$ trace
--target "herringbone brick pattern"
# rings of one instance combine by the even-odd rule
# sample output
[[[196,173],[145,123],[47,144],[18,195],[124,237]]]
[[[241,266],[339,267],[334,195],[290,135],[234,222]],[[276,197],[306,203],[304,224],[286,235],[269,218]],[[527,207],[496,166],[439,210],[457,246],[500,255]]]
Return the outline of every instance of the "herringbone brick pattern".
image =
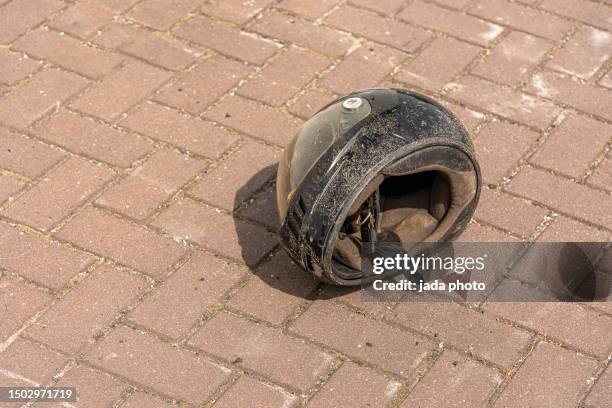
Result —
[[[438,99],[456,113],[472,133],[486,183],[477,215],[463,237],[468,240],[610,240],[612,229],[612,2],[605,0],[246,0],[0,0],[0,386],[50,384],[78,387],[79,407],[322,406],[610,407],[612,399],[612,309],[606,304],[376,304],[362,301],[358,293],[322,285],[291,264],[273,237],[277,226],[273,179],[280,151],[307,117],[339,94],[366,87],[393,86],[416,90]]]

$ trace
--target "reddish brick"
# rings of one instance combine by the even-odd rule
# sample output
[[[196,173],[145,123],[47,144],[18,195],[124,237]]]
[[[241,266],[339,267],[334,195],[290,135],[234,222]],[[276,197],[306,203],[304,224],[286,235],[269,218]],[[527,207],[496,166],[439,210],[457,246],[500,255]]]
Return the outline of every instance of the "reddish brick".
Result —
[[[202,9],[204,13],[221,19],[233,22],[237,24],[243,24],[254,17],[263,10],[264,7],[271,3],[271,0],[253,0],[246,2],[242,0],[225,0],[221,2],[210,3]]]
[[[309,19],[314,20],[321,17],[329,11],[341,1],[339,0],[314,0],[309,1],[295,0],[281,0],[277,7],[279,7],[297,15],[303,16]]]
[[[523,237],[528,238],[535,230],[538,225],[543,221],[548,212],[547,210],[533,205],[524,200],[502,193],[497,193],[491,190],[485,188],[481,192],[480,200],[476,211],[475,218],[505,229]]]
[[[288,110],[295,115],[303,119],[308,119],[329,103],[333,101],[336,97],[328,93],[315,89],[307,89],[304,93],[299,95],[295,101],[288,107]]]
[[[516,193],[551,207],[608,228],[612,227],[612,203],[608,195],[604,193],[573,182],[567,179],[550,174],[546,172],[528,167],[525,167],[510,183],[509,190]]]
[[[36,178],[44,173],[63,158],[65,154],[44,144],[22,136],[13,133],[4,128],[0,127],[0,138],[2,141],[2,149],[0,149],[0,166],[6,169],[20,173],[32,178]]]
[[[135,61],[131,61],[120,69],[106,76],[102,81],[97,83],[70,105],[83,112],[111,121],[159,87],[171,76],[169,73],[148,65]]]
[[[155,100],[174,107],[179,108],[194,114],[198,114],[236,85],[251,71],[249,67],[241,63],[231,60],[219,55],[216,55],[205,60],[174,82],[165,86],[154,96]],[[223,71],[223,75],[218,74]]]
[[[50,15],[61,9],[65,4],[58,0],[19,0],[21,1],[11,2],[0,8],[0,43],[7,44],[12,42],[29,29],[34,27],[41,23]]]
[[[201,4],[199,0],[147,0],[138,5],[127,14],[128,18],[132,19],[158,30],[165,31],[169,30],[172,26],[191,11],[197,8]]]
[[[571,115],[559,127],[555,129],[545,142],[530,159],[532,163],[578,178],[585,173],[589,166],[599,155],[603,151],[612,131],[612,126],[583,116]],[[588,144],[575,136],[581,134],[587,136]]]
[[[538,238],[538,241],[553,242],[604,242],[610,240],[609,238],[610,234],[574,220],[559,215],[544,231]]]
[[[473,2],[470,0],[434,0],[433,2],[447,7],[452,8],[459,10],[461,10],[465,9],[467,5],[468,5]]]
[[[112,1],[97,1],[79,0],[69,7],[60,15],[48,23],[49,26],[61,31],[63,31],[83,39],[89,38],[93,34],[107,24],[111,23],[113,17],[121,12],[118,8],[111,5]],[[127,3],[134,3],[138,0],[132,0],[128,2],[124,2],[126,7],[131,5]]]
[[[497,37],[504,29],[499,26],[462,13],[457,12],[431,4],[420,1],[415,1],[398,14],[399,18],[419,26],[423,26],[452,35],[464,40],[482,45],[486,45]]]
[[[403,0],[389,0],[382,2],[374,2],[367,0],[349,0],[349,3],[356,6],[374,11],[388,16],[394,14],[406,4]]]
[[[236,143],[239,139],[237,135],[211,123],[181,113],[172,109],[151,103],[143,103],[118,123],[121,125],[153,138],[210,158],[218,158],[232,145]]]
[[[136,300],[138,295],[148,286],[147,281],[140,276],[108,267],[103,265],[95,271],[51,308],[42,316],[26,331],[26,335],[60,350],[73,354],[81,352],[96,341],[96,336],[100,335],[103,329],[110,324],[117,315],[129,305]]]
[[[180,187],[196,176],[206,167],[205,163],[173,151],[164,149],[156,152],[142,164],[134,169],[129,175],[113,186],[97,199],[96,203],[115,210],[130,217],[140,220],[144,220],[158,207],[172,197]]]
[[[67,363],[68,358],[56,352],[42,346],[27,339],[19,337],[9,345],[7,349],[0,353],[0,368],[40,384],[45,384]]]
[[[409,52],[414,52],[426,41],[431,37],[431,33],[420,28],[413,27],[395,20],[386,19],[374,13],[346,5],[335,11],[325,19],[327,23],[338,28],[361,35],[374,41],[403,49]]]
[[[479,134],[474,143],[476,151],[485,181],[493,183],[499,182],[518,162],[531,146],[538,139],[539,134],[521,126],[504,122],[495,121],[488,124]]]
[[[300,19],[274,11],[257,20],[249,29],[270,37],[277,38],[304,47],[309,48],[322,54],[335,57],[343,56],[351,47],[355,41],[350,36],[322,25],[315,25]]]
[[[286,336],[279,330],[269,328],[254,322],[243,319],[229,313],[220,313],[207,323],[189,342],[195,346],[232,362],[238,366],[253,370],[268,376],[277,381],[294,387],[303,391],[307,389],[321,376],[325,375],[333,360],[331,356],[320,350],[301,341],[295,340]]]
[[[221,398],[213,405],[217,408],[239,408],[247,406],[277,408],[289,408],[295,406],[298,400],[296,396],[288,393],[281,388],[269,385],[255,380],[246,376],[242,376],[235,382],[229,390],[225,392]]]
[[[230,210],[234,209],[247,199],[265,183],[273,178],[280,155],[280,150],[251,141],[246,141],[238,150],[234,152],[225,160],[219,163],[217,167],[208,172],[189,192],[194,195],[217,206]]]
[[[110,375],[81,366],[77,366],[69,371],[57,382],[56,386],[61,387],[75,387],[77,391],[77,399],[76,403],[79,407],[104,408],[110,406],[116,401],[129,389],[128,385],[118,380],[111,377]],[[42,403],[38,405],[33,405],[37,408],[45,408],[46,404]]]
[[[612,160],[609,156],[601,163],[598,166],[593,172],[591,176],[587,179],[588,183],[610,190],[612,190]]]
[[[28,76],[42,66],[42,62],[27,57],[18,53],[12,52],[5,48],[0,49],[0,82],[9,85],[16,83]]]
[[[503,381],[503,376],[492,369],[484,366],[453,351],[446,350],[433,366],[418,383],[401,405],[402,407],[453,406],[487,406],[487,401],[497,386]]]
[[[432,344],[428,341],[379,321],[375,321],[360,315],[351,312],[342,307],[328,302],[316,301],[310,307],[290,328],[290,330],[317,341],[345,353],[366,361],[403,376],[408,376],[412,374],[414,369],[419,365],[432,349]]]
[[[281,55],[265,68],[256,76],[238,89],[237,93],[254,99],[258,99],[270,105],[279,106],[283,104],[304,86],[315,78],[316,74],[324,69],[329,65],[331,61],[325,58],[310,53],[299,51],[292,47],[289,51]]]
[[[607,32],[584,26],[577,31],[565,46],[554,55],[553,59],[548,62],[547,67],[585,79],[591,78],[606,61],[612,53],[612,36]]]
[[[571,27],[571,22],[553,15],[522,5],[508,2],[504,0],[482,0],[477,4],[470,8],[470,12],[483,18],[546,38],[557,41],[561,40]]]
[[[302,121],[290,115],[262,104],[236,96],[231,96],[224,99],[220,103],[209,110],[205,115],[209,119],[216,121],[252,136],[262,139],[268,142],[283,146],[287,144],[292,136],[296,134],[302,123]]]
[[[202,16],[198,16],[190,20],[174,32],[179,36],[214,49],[224,54],[259,65],[263,64],[265,60],[272,56],[276,51],[278,47],[274,42],[256,37],[248,33],[242,31],[231,25],[222,22],[209,19]]]
[[[608,30],[612,30],[612,22],[609,17],[611,12],[610,7],[605,5],[594,2],[587,2],[580,0],[544,0],[540,2],[539,7],[543,8],[551,12],[563,15],[573,19],[577,19],[585,22]]]
[[[119,327],[114,330],[93,349],[85,358],[89,361],[105,369],[156,390],[172,397],[176,397],[189,403],[199,405],[205,402],[217,388],[229,376],[229,371],[206,360],[202,356],[161,341],[151,336],[126,327]]]
[[[177,261],[184,255],[185,251],[182,246],[175,242],[136,225],[91,208],[88,208],[78,214],[56,234],[63,239],[76,243],[88,249],[101,254],[106,257],[112,258],[126,265],[150,274],[155,277],[160,277]]]
[[[62,246],[25,233],[10,227],[5,224],[0,224],[0,254],[0,267],[18,273],[27,278],[41,283],[54,289],[60,289],[74,276],[88,265],[91,261],[90,257],[68,249]],[[34,252],[37,256],[31,256]]]
[[[66,99],[86,86],[86,80],[74,74],[54,69],[47,69],[37,74],[26,83],[19,87],[15,88],[0,99],[0,121],[16,128],[25,128],[57,106]]]
[[[319,390],[309,402],[308,406],[313,408],[318,407],[337,407],[344,406],[349,400],[351,406],[359,406],[363,407],[378,406],[386,406],[393,398],[402,385],[399,382],[385,378],[380,374],[368,368],[362,367],[350,362],[346,362],[342,366],[325,384],[321,390]]]
[[[3,341],[15,333],[25,322],[51,302],[52,296],[46,293],[9,276],[0,276],[0,303],[8,313],[3,312],[3,317],[0,321],[0,340]]]
[[[234,295],[227,305],[234,308],[276,325],[281,324],[287,317],[291,315],[316,286],[318,282],[309,274],[293,263],[284,252],[275,255],[273,259],[260,267],[253,278]]]
[[[524,363],[521,370],[517,372],[501,394],[495,405],[497,407],[553,406],[561,408],[577,406],[582,395],[586,390],[589,378],[594,374],[597,368],[597,362],[583,357],[568,350],[546,343],[539,343]]]
[[[471,76],[467,76],[447,85],[449,97],[475,106],[506,118],[534,126],[540,129],[545,129],[562,110],[552,103],[526,94],[514,92],[509,88],[503,87]]]
[[[139,408],[143,407],[152,408],[170,408],[175,407],[175,405],[159,399],[150,395],[146,394],[142,392],[136,392],[127,399],[125,403],[120,407],[125,408]]]
[[[85,45],[72,37],[61,34],[51,30],[41,28],[30,32],[18,40],[13,44],[12,48],[19,50],[38,58],[48,60],[62,67],[93,78],[99,78],[107,74],[123,60],[124,58],[116,54]]]
[[[44,178],[35,186],[17,199],[6,209],[1,212],[10,218],[46,231],[70,214],[74,210],[115,176],[115,172],[108,168],[101,165],[97,165],[79,157],[73,156]]]
[[[198,252],[166,281],[162,284],[131,313],[130,319],[135,322],[172,338],[178,338],[187,332],[201,317],[208,308],[220,301],[228,290],[246,276],[246,269],[207,254]]]
[[[554,44],[548,41],[523,33],[513,31],[506,37],[501,40],[484,60],[473,68],[471,72],[496,82],[512,86],[519,82],[544,56],[546,53]]]
[[[132,134],[128,134],[108,125],[100,123],[67,110],[61,109],[32,129],[34,134],[39,137],[78,154],[82,154],[107,163],[124,168],[129,167],[132,163],[152,150],[153,146],[146,141]]]
[[[248,201],[246,208],[240,210],[239,214],[244,217],[262,224],[273,230],[278,230],[279,226],[279,216],[276,199],[276,191],[275,186],[268,186],[252,200]]]
[[[480,48],[448,37],[438,37],[421,52],[417,57],[401,68],[399,72],[394,76],[394,79],[403,82],[416,85],[427,90],[438,91],[448,82],[465,69],[478,55],[481,50]]]
[[[516,242],[520,240],[493,228],[474,223],[470,223],[465,230],[461,234],[457,241],[460,242]]]
[[[608,71],[608,73],[601,78],[598,83],[603,86],[612,89],[612,69]]]
[[[361,47],[352,53],[341,62],[319,82],[326,87],[338,94],[345,94],[352,91],[376,86],[393,70],[407,58],[406,54],[391,48],[384,47],[369,43],[364,43]]]
[[[540,72],[533,76],[531,83],[527,86],[526,91],[535,93],[543,97],[552,99],[561,103],[572,106],[579,110],[608,119],[612,114],[612,93],[606,90],[591,84],[582,84],[575,79],[564,75],[550,72]]]
[[[531,334],[500,323],[492,316],[475,311],[453,303],[439,302],[422,303],[410,302],[401,302],[388,317],[405,326],[434,337],[442,341],[447,341],[457,347],[505,367],[510,367],[519,360],[530,341]]]
[[[186,198],[172,205],[154,220],[153,224],[179,239],[191,240],[210,249],[238,260],[244,260],[249,265],[255,264],[274,247],[277,241],[276,237],[262,228],[230,216],[210,207],[200,204],[193,200]]]
[[[102,32],[93,37],[92,41],[107,48],[113,48],[142,59],[170,70],[179,70],[185,68],[193,63],[201,54],[200,52],[190,49],[183,45],[173,42],[151,32],[131,25],[125,25],[113,23]]]
[[[1,173],[0,174],[0,204],[1,204],[15,194],[21,189],[22,189],[25,183],[16,179]]]
[[[609,365],[607,369],[601,376],[589,394],[585,401],[589,406],[604,407],[609,402],[610,398],[610,391],[612,388],[612,370]]]
[[[442,105],[452,112],[455,116],[459,118],[468,131],[473,131],[485,118],[484,114],[462,106],[442,100],[443,101],[439,101]]]

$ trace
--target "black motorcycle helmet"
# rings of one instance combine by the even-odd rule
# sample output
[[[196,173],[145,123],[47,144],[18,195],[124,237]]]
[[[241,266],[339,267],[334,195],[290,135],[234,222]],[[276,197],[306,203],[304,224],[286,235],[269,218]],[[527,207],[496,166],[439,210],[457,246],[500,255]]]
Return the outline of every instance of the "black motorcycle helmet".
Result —
[[[285,150],[277,172],[277,202],[282,225],[280,231],[281,244],[296,262],[322,280],[339,285],[360,285],[364,276],[361,267],[362,248],[367,241],[418,242],[448,242],[463,231],[474,213],[481,187],[481,175],[467,131],[454,115],[428,97],[399,89],[369,89],[347,95],[329,104],[307,121]]]

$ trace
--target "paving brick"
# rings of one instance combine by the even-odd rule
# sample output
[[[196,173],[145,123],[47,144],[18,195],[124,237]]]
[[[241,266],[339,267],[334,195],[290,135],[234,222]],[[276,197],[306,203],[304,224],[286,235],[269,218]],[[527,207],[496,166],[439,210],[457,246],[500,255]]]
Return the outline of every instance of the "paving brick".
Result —
[[[602,86],[612,89],[612,69],[610,70],[609,70],[607,74],[606,74],[600,79],[598,83]]]
[[[433,345],[429,341],[385,324],[351,312],[341,307],[328,302],[316,301],[311,305],[309,309],[294,322],[290,330],[345,353],[399,374],[403,376],[410,376],[415,368],[419,365],[432,349]]]
[[[171,74],[154,67],[133,61],[113,72],[89,89],[70,105],[78,110],[106,120],[111,121],[122,113],[154,91],[170,78]]]
[[[610,190],[612,190],[612,160],[609,156],[601,163],[598,166],[593,172],[591,176],[587,179],[588,183]]]
[[[117,7],[117,5],[111,4],[114,1],[99,1],[79,0],[69,7],[60,15],[48,23],[49,26],[61,31],[68,33],[83,39],[89,38],[93,34],[112,21],[114,17],[123,11],[124,7]],[[123,2],[127,8],[137,1],[137,0]]]
[[[190,340],[190,344],[230,361],[239,366],[256,371],[277,381],[294,387],[302,391],[306,390],[320,377],[326,374],[330,367],[333,359],[330,355],[304,342],[287,337],[277,329],[272,329],[251,321],[243,319],[229,313],[220,313],[206,323],[204,327]]]
[[[0,173],[0,204],[1,204],[15,194],[24,187],[25,183],[9,176]]]
[[[223,124],[249,135],[284,147],[297,132],[303,121],[290,115],[262,104],[237,96],[229,96],[205,113],[205,117]]]
[[[577,19],[585,22],[608,30],[612,30],[612,21],[610,21],[609,16],[611,11],[610,7],[605,5],[594,2],[586,2],[579,0],[544,0],[540,2],[539,7],[547,10],[551,12],[563,15],[573,19]]]
[[[486,45],[497,37],[504,30],[501,26],[484,21],[480,19],[431,4],[420,1],[415,1],[399,13],[398,17],[415,25],[422,26],[454,36],[467,41],[482,45]]]
[[[441,302],[420,303],[412,302],[400,302],[396,308],[387,317],[405,326],[434,337],[440,341],[447,341],[454,346],[505,367],[510,367],[519,360],[531,340],[531,334],[506,325],[496,320],[494,316],[477,312],[453,303]]]
[[[160,228],[179,239],[191,240],[195,242],[217,252],[252,265],[256,263],[276,245],[277,240],[275,236],[262,228],[235,218],[210,207],[200,204],[193,200],[186,198],[175,203],[155,219],[152,224]]]
[[[549,136],[544,143],[530,159],[532,163],[555,170],[573,177],[578,178],[583,175],[590,165],[603,151],[612,131],[612,127],[606,124],[584,116],[580,116],[573,114],[566,119]],[[584,135],[584,139],[577,138],[576,135]]]
[[[509,190],[515,193],[526,197],[558,210],[609,228],[612,226],[612,203],[608,195],[602,192],[594,190],[561,177],[553,175],[541,170],[525,167],[514,178],[509,186]]]
[[[295,17],[274,11],[268,13],[263,17],[250,26],[250,30],[260,33],[264,35],[282,40],[304,47],[309,48],[322,54],[334,57],[338,57],[342,56],[350,49],[354,42],[351,36],[321,25],[313,25],[305,21]]]
[[[65,296],[42,316],[25,332],[26,336],[30,337],[63,351],[73,354],[79,353],[93,344],[104,328],[109,325],[120,312],[136,300],[138,295],[148,286],[147,281],[140,276],[108,267],[104,266],[98,268],[82,282]]]
[[[326,92],[315,89],[307,89],[304,93],[299,95],[293,103],[287,108],[291,113],[303,119],[308,119],[329,103],[336,99],[336,97]]]
[[[219,400],[213,405],[217,408],[240,408],[245,406],[278,408],[288,408],[296,405],[298,398],[278,387],[273,386],[260,382],[246,376],[242,376],[235,382],[229,390],[225,392]]]
[[[542,129],[546,128],[560,113],[561,109],[552,103],[523,93],[515,92],[510,89],[471,76],[467,76],[447,85],[449,96],[462,102],[484,109],[500,116]]]
[[[194,42],[214,49],[226,55],[259,65],[263,64],[266,60],[274,54],[279,47],[271,41],[265,40],[244,32],[233,26],[219,21],[215,21],[202,16],[198,16],[190,20],[175,31],[175,34]]]
[[[68,358],[55,351],[49,349],[22,337],[18,337],[14,342],[9,345],[7,349],[0,354],[0,368],[40,384],[46,384],[53,376],[57,372],[67,363]]]
[[[563,216],[558,216],[544,231],[538,238],[538,241],[553,242],[604,242],[609,240],[610,234],[602,231],[590,226]]]
[[[150,152],[153,148],[152,144],[145,140],[112,127],[74,113],[65,109],[61,109],[44,120],[33,129],[33,133],[39,138],[46,140],[78,154],[82,154],[115,166],[125,168],[130,166],[135,161]]]
[[[79,157],[73,156],[50,173],[35,186],[19,197],[7,208],[3,210],[2,214],[10,218],[46,231],[66,217],[92,195],[100,189],[115,176],[115,172],[108,168],[101,165],[97,165]]]
[[[447,7],[452,8],[459,10],[464,10],[471,2],[472,4],[471,0],[434,0],[433,2]]]
[[[50,61],[62,67],[93,78],[99,78],[107,74],[125,58],[118,55],[86,45],[71,37],[51,30],[39,28],[26,34],[14,43],[12,48],[26,53],[37,58]]]
[[[331,62],[329,59],[310,53],[299,51],[292,47],[289,51],[280,56],[253,78],[248,80],[249,81],[238,89],[237,93],[254,99],[258,99],[270,105],[279,106],[283,104],[314,78],[318,72],[324,70]]]
[[[590,79],[606,61],[612,53],[612,36],[607,32],[599,30],[586,26],[581,26],[564,47],[556,53],[552,59],[547,64],[548,67],[565,73],[577,76],[584,79]]]
[[[560,408],[577,406],[582,393],[586,390],[589,378],[593,375],[597,367],[597,363],[567,350],[545,343],[539,343],[527,359],[520,371],[516,373],[511,381],[503,391],[496,403],[496,407],[554,406]]]
[[[443,86],[466,68],[478,55],[481,50],[480,48],[448,37],[438,37],[413,59],[408,64],[404,65],[394,77],[398,81],[416,85],[422,88],[436,92],[440,90]]]
[[[241,147],[204,176],[189,192],[195,196],[222,208],[232,210],[239,206],[242,202],[249,198],[265,183],[274,177],[276,170],[276,165],[280,157],[280,150],[251,141],[246,141]]]
[[[338,94],[345,94],[360,89],[370,88],[378,85],[384,78],[407,58],[407,55],[394,49],[376,45],[371,43],[364,43],[361,47],[353,52],[335,67],[331,72],[324,76],[320,83],[334,92]]]
[[[550,72],[541,72],[534,75],[530,84],[526,87],[526,91],[534,93],[543,97],[552,99],[561,103],[569,105],[581,111],[602,117],[608,119],[612,113],[612,94],[606,90],[590,84],[582,84],[570,77]]]
[[[399,382],[385,378],[380,374],[368,368],[362,367],[350,362],[346,362],[325,384],[322,389],[317,392],[307,405],[310,407],[325,407],[336,406],[334,407],[346,406],[350,400],[350,405],[366,407],[373,406],[386,406],[393,398],[401,386]]]
[[[504,0],[482,0],[478,3],[470,8],[470,12],[483,18],[546,38],[557,41],[561,40],[571,27],[572,23],[565,19],[522,5],[508,2]]]
[[[258,193],[254,199],[248,201],[247,207],[239,211],[240,215],[246,218],[260,223],[273,230],[278,230],[280,226],[279,217],[276,199],[276,191],[275,186],[267,186],[262,192]]]
[[[174,70],[181,70],[192,64],[201,53],[196,50],[190,49],[184,45],[173,42],[159,35],[146,30],[129,25],[113,23],[102,32],[92,38],[93,42],[104,47],[116,49],[167,69]]]
[[[197,8],[201,2],[198,0],[146,0],[135,7],[127,13],[127,17],[158,30],[165,31],[169,30],[172,26],[189,13]]]
[[[9,85],[14,84],[28,76],[41,67],[42,62],[3,48],[4,49],[0,49],[0,83]]]
[[[136,323],[173,338],[177,338],[185,334],[202,316],[205,311],[219,301],[230,288],[246,276],[246,269],[207,254],[198,252],[166,281],[162,284],[149,296],[130,314],[129,318]]]
[[[479,225],[481,224],[470,223],[457,240],[459,242],[515,242],[519,241],[519,240],[511,236],[500,231],[487,226]]]
[[[225,0],[221,2],[215,2],[204,7],[203,12],[208,15],[239,24],[243,24],[254,17],[263,10],[264,7],[271,3],[271,0],[254,0],[246,2],[241,0]]]
[[[62,246],[22,232],[1,223],[0,228],[0,254],[0,267],[16,273],[54,289],[60,289],[74,276],[83,269],[91,262],[91,258],[87,256],[68,249]],[[32,256],[33,252],[37,256]]]
[[[326,23],[344,30],[361,35],[373,41],[403,49],[409,52],[414,52],[426,41],[431,37],[431,33],[423,29],[411,26],[398,21],[386,19],[372,12],[345,5],[336,10],[325,19]]]
[[[3,312],[3,317],[0,321],[0,340],[4,341],[18,330],[25,322],[51,302],[52,296],[42,291],[24,283],[12,277],[6,276],[0,277],[0,301],[7,313]]]
[[[372,2],[368,0],[349,0],[349,3],[358,7],[371,10],[385,15],[392,15],[403,7],[406,3],[402,0],[389,0],[382,2]]]
[[[9,44],[29,29],[34,27],[44,21],[47,17],[61,9],[65,4],[58,0],[22,0],[15,2],[11,2],[0,8],[0,44]]]
[[[56,235],[68,241],[74,242],[89,250],[99,253],[103,256],[114,259],[126,265],[150,274],[155,277],[160,277],[177,261],[184,255],[185,251],[181,245],[167,238],[158,235],[141,227],[92,208],[87,208],[79,213],[65,226]]]
[[[322,17],[338,4],[340,3],[340,0],[313,0],[309,1],[293,0],[281,0],[277,7],[288,11],[291,13],[302,16],[312,20],[315,20]]]
[[[441,100],[440,103],[445,107],[451,111],[455,116],[459,118],[468,131],[474,131],[479,124],[482,123],[486,116],[482,113],[447,101]]]
[[[216,55],[201,62],[193,69],[172,83],[165,86],[155,95],[154,99],[167,105],[182,109],[193,114],[198,114],[236,85],[250,73],[251,69],[246,65],[219,55]],[[222,71],[225,75],[218,75]]]
[[[188,116],[169,108],[150,103],[143,103],[119,122],[120,125],[131,129],[148,136],[200,155],[211,158],[218,158],[230,147],[238,141],[239,137],[234,133],[220,127],[193,117]]]
[[[612,370],[609,365],[605,372],[604,372],[588,395],[585,401],[588,405],[596,407],[604,407],[609,402],[610,398],[610,389],[612,389]]]
[[[400,407],[450,406],[487,406],[487,400],[503,379],[502,375],[490,368],[486,367],[455,352],[446,350],[433,366],[417,384],[404,401]]]
[[[139,220],[143,220],[162,204],[168,200],[187,182],[198,175],[206,167],[205,163],[173,151],[164,149],[157,151],[142,164],[137,167],[127,176],[104,192],[96,201],[96,203],[115,210],[120,213]]]
[[[120,399],[123,394],[129,389],[128,385],[114,378],[107,374],[82,366],[78,366],[68,371],[56,384],[59,387],[75,387],[77,391],[77,406],[96,408],[104,408],[109,406]],[[48,404],[44,403],[33,406],[37,408],[45,408]]]
[[[36,178],[41,175],[63,158],[65,154],[44,144],[8,131],[6,128],[0,127],[0,138],[2,147],[0,150],[0,167],[25,175],[32,178]]]
[[[487,182],[496,183],[502,180],[502,177],[512,169],[538,138],[539,134],[524,127],[506,122],[495,121],[488,124],[479,134],[474,143],[476,151],[482,171],[483,178]]]
[[[527,239],[535,230],[538,225],[543,222],[548,212],[547,210],[533,205],[524,200],[502,193],[497,193],[491,190],[485,188],[481,192],[479,203],[474,217],[477,219],[510,231]]]
[[[66,99],[88,85],[86,80],[74,74],[54,69],[46,69],[36,75],[27,83],[10,91],[0,99],[0,122],[18,128],[25,128],[60,104]]]
[[[285,253],[277,253],[273,258],[258,269],[255,277],[251,278],[247,284],[241,288],[237,292],[227,304],[230,307],[251,315],[275,325],[280,325],[286,318],[292,314],[303,301],[311,293],[318,283],[312,276],[293,263]]]
[[[170,408],[175,407],[175,405],[159,399],[150,395],[146,394],[142,392],[137,392],[132,394],[121,407],[124,408],[139,408],[143,407],[152,408]]]
[[[192,352],[161,341],[150,335],[125,327],[119,327],[114,330],[84,357],[89,361],[112,373],[116,373],[128,379],[161,392],[169,396],[183,400],[191,404],[199,405],[205,402],[218,387],[229,375],[230,371],[208,361],[202,356]]]
[[[473,73],[496,82],[512,86],[518,83],[531,69],[537,65],[547,52],[554,44],[543,39],[520,32],[513,31],[496,45],[488,56],[471,70]]]

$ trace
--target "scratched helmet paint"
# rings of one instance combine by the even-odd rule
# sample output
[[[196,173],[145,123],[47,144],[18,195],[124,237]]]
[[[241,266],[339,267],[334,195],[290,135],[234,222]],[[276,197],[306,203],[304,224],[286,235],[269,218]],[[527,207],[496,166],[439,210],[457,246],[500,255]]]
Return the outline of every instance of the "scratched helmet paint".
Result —
[[[473,214],[478,200],[481,184],[480,172],[468,133],[458,119],[442,106],[425,96],[397,89],[370,89],[349,94],[329,104],[307,121],[285,150],[277,173],[277,200],[281,222],[280,239],[282,245],[296,262],[322,280],[339,285],[358,285],[362,282],[361,259],[363,246],[376,240],[413,243],[450,241],[463,231]]]

